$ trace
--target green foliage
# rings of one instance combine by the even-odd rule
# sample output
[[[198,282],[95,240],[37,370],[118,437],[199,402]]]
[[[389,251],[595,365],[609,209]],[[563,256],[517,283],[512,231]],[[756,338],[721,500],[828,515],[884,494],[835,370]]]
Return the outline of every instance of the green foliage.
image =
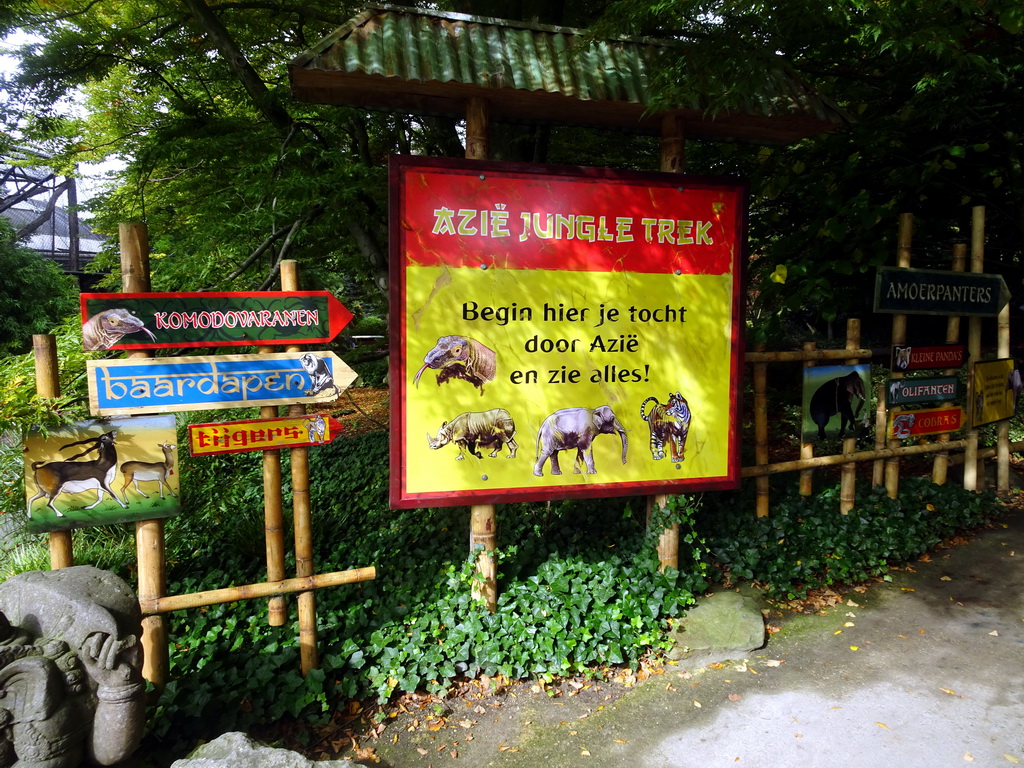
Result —
[[[13,228],[6,219],[0,218],[0,272],[4,277],[0,284],[0,357],[22,353],[30,349],[32,335],[46,333],[61,319],[76,311],[77,289],[74,279],[64,274],[57,265],[18,243]]]
[[[44,430],[86,418],[88,414],[87,404],[86,359],[97,357],[100,353],[87,353],[82,349],[80,317],[68,317],[54,332],[61,383],[61,395],[56,398],[39,398],[36,394],[34,354],[30,352],[4,357],[0,370],[0,433],[9,432],[23,436],[31,426],[38,426]]]
[[[805,596],[808,590],[839,584],[857,583],[886,573],[890,565],[906,562],[935,547],[942,540],[985,523],[994,508],[991,495],[974,493],[954,485],[937,486],[924,478],[901,478],[899,499],[890,499],[882,487],[857,489],[857,506],[846,515],[838,514],[839,488],[830,488],[808,497],[800,496],[793,483],[774,493],[770,517],[752,518],[750,494],[724,496],[702,521],[715,562],[733,579],[761,583],[771,597],[790,599]]]

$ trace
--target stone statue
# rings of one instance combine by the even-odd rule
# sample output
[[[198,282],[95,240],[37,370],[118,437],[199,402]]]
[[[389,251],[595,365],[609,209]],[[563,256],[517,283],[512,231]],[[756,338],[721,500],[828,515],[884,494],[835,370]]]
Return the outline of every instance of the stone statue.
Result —
[[[87,565],[52,571],[23,573],[0,584],[0,768],[73,768],[87,759],[94,764],[111,765],[127,758],[137,746],[143,733],[145,720],[145,685],[141,675],[140,612],[136,598],[129,586],[115,575]]]

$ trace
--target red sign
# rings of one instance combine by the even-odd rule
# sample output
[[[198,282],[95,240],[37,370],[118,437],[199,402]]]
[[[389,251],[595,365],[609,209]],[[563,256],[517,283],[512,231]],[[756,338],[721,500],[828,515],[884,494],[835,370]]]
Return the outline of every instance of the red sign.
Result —
[[[189,426],[189,439],[191,456],[196,456],[312,446],[329,443],[342,431],[343,425],[332,417],[321,414],[308,414],[303,416],[293,417],[249,420],[222,423],[196,424]]]
[[[907,411],[896,409],[891,412],[889,426],[889,439],[904,439],[912,437],[934,434],[956,432],[962,427],[964,411],[959,407],[954,408],[942,408]]]
[[[336,337],[353,316],[333,295],[326,291],[255,292],[141,293],[81,294],[83,345],[86,350],[179,348],[205,348],[258,345],[301,345],[327,343]]]
[[[892,351],[891,370],[898,372],[929,369],[948,368],[958,368],[964,365],[966,359],[965,346],[952,344],[933,346],[894,346]]]

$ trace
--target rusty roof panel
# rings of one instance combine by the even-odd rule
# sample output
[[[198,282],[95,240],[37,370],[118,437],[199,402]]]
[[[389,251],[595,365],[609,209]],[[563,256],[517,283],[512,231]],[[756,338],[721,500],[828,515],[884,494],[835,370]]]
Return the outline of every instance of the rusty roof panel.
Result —
[[[368,8],[290,63],[289,70],[293,91],[299,99],[366,107],[462,116],[468,98],[486,98],[493,118],[524,122],[567,122],[615,127],[657,134],[663,114],[676,113],[685,116],[688,135],[787,142],[846,123],[841,112],[795,77],[781,70],[775,75],[776,93],[762,100],[764,114],[705,116],[698,105],[682,105],[676,110],[652,111],[647,80],[655,57],[680,46],[672,41],[632,40],[589,41],[584,31],[416,9],[381,6]]]

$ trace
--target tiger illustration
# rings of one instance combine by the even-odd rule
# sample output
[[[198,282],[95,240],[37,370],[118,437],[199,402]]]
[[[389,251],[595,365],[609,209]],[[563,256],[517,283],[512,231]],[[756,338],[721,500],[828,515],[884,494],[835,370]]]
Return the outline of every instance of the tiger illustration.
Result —
[[[680,462],[684,460],[685,445],[691,420],[691,412],[685,399],[678,393],[670,393],[666,404],[661,404],[656,397],[649,397],[640,405],[640,417],[649,423],[650,435],[650,446],[653,460],[659,460],[665,457],[664,445],[667,441],[670,448],[672,462]],[[646,405],[653,402],[649,413],[645,413]]]

